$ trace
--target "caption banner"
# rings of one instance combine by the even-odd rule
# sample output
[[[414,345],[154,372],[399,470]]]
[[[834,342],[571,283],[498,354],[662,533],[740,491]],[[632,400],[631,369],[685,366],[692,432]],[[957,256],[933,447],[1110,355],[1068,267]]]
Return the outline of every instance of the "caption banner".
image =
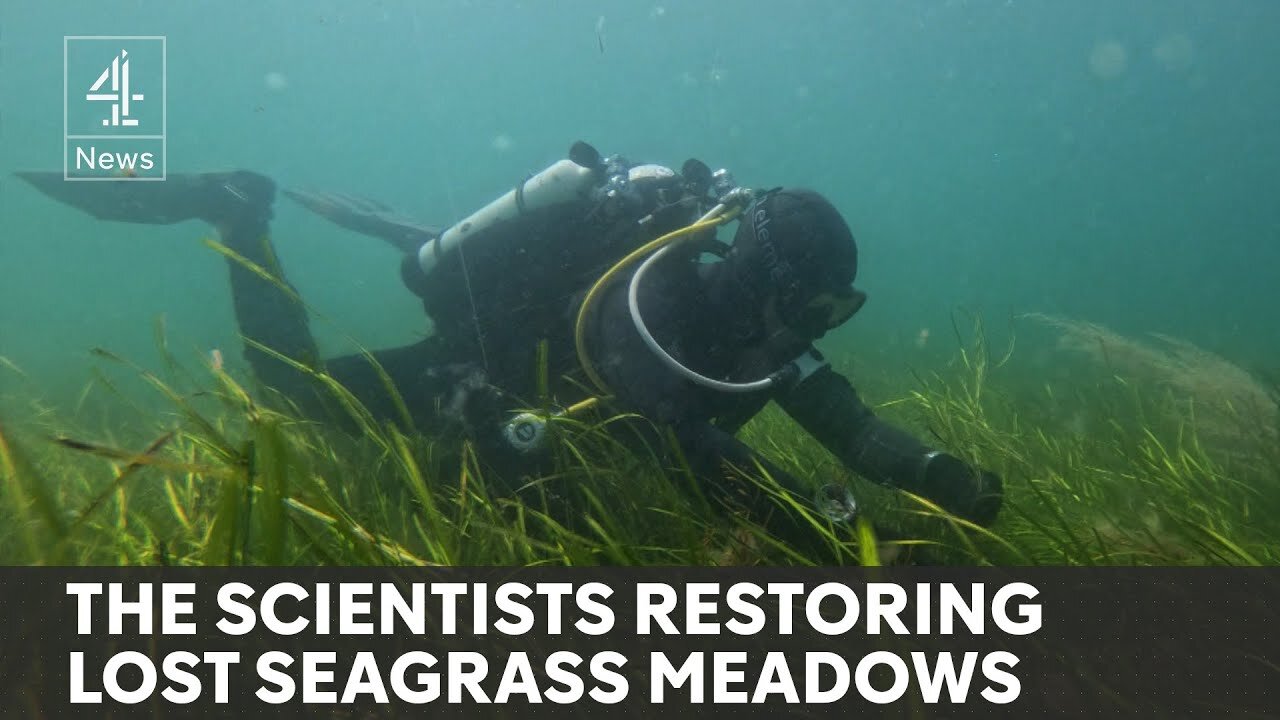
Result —
[[[1267,690],[1280,682],[1279,573],[1264,570],[1156,569],[1071,570],[647,569],[520,570],[506,569],[8,569],[0,593],[8,616],[0,631],[0,672],[8,704],[48,716],[87,712],[114,716],[234,716],[246,711],[307,715],[393,716],[425,707],[434,715],[668,714],[674,711],[739,717],[801,711],[813,715],[981,717],[1097,712],[1267,711]]]

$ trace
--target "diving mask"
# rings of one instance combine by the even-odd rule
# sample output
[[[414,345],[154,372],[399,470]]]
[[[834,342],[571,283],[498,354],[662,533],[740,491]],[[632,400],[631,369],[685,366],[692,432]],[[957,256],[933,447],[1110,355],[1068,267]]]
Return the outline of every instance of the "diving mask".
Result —
[[[820,293],[812,298],[795,313],[791,321],[786,324],[803,335],[816,338],[841,325],[847,321],[862,308],[867,298],[866,294],[850,286],[846,286],[837,289]]]

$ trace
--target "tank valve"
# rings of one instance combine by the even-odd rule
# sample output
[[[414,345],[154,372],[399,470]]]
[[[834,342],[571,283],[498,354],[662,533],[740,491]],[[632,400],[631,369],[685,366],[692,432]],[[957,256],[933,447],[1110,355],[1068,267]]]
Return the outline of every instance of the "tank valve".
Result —
[[[739,188],[731,172],[722,168],[712,173],[711,180],[711,195],[720,203],[725,203],[729,195]]]

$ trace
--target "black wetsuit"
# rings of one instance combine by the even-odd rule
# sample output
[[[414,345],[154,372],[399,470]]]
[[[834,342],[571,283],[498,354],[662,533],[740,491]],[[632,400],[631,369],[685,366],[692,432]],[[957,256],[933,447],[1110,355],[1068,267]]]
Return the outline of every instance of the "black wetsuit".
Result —
[[[471,236],[462,252],[443,253],[432,276],[424,277],[411,257],[401,267],[406,284],[422,297],[436,333],[421,342],[372,354],[404,400],[415,428],[428,433],[459,425],[470,432],[482,454],[500,471],[525,469],[538,458],[514,454],[499,430],[512,408],[537,406],[538,346],[545,344],[552,399],[564,406],[594,392],[577,361],[572,330],[585,290],[622,256],[652,238],[688,224],[698,210],[700,182],[688,176],[679,181],[674,199],[660,183],[642,188],[641,215],[613,212],[593,201],[524,212],[516,219]],[[777,516],[728,466],[749,470],[759,461],[779,483],[805,495],[802,487],[733,437],[738,429],[772,399],[849,468],[874,482],[911,490],[979,523],[992,523],[1001,504],[1001,479],[935,450],[874,416],[844,377],[819,364],[761,393],[727,394],[693,385],[662,364],[641,341],[627,309],[625,277],[605,292],[586,328],[590,357],[612,394],[612,409],[647,417],[638,435],[661,455],[674,435],[689,466],[710,493],[738,501],[745,494],[751,509]],[[738,382],[755,380],[780,368],[807,349],[796,333],[813,332],[805,317],[793,327],[775,322],[797,308],[788,304],[805,285],[772,277],[783,265],[763,255],[748,261],[750,251],[797,251],[819,270],[844,267],[846,284],[855,270],[828,254],[803,255],[810,241],[824,237],[854,248],[846,227],[833,235],[802,222],[782,234],[785,246],[763,243],[760,209],[750,228],[757,242],[739,254],[739,239],[723,264],[700,264],[696,248],[664,258],[647,278],[638,298],[650,330],[673,357],[707,375]],[[270,242],[270,222],[276,187],[269,179],[250,172],[171,174],[165,183],[65,183],[60,173],[19,173],[23,179],[53,197],[106,220],[164,225],[199,218],[214,224],[228,248],[284,279]],[[253,344],[326,370],[359,399],[376,418],[394,422],[404,420],[378,372],[361,354],[321,361],[304,310],[290,291],[231,260],[229,268],[236,318],[248,344],[245,354],[259,380],[312,416],[330,412],[326,397],[309,378]],[[390,214],[378,203],[296,192],[294,198],[343,226],[380,237],[409,253],[434,233]],[[749,273],[769,274],[782,309],[772,320]],[[651,168],[621,168],[625,176],[672,178],[670,171],[654,173]],[[616,157],[602,167],[613,174]]]
[[[436,428],[465,391],[498,387],[508,407],[493,406],[494,393],[483,393],[488,409],[468,413],[479,444],[499,456],[504,451],[497,432],[503,410],[531,406],[538,341],[546,341],[557,400],[566,405],[582,397],[587,384],[574,353],[571,328],[584,291],[619,255],[617,244],[639,245],[637,239],[619,234],[618,227],[635,228],[634,222],[613,226],[583,221],[579,207],[537,213],[494,231],[493,253],[531,250],[504,263],[481,244],[468,244],[466,261],[472,291],[468,300],[443,317],[437,309],[437,334],[413,345],[373,353],[406,402],[420,431]],[[851,470],[875,482],[919,492],[962,514],[972,502],[973,489],[940,483],[925,471],[936,454],[911,435],[875,417],[845,378],[825,365],[800,381],[762,392],[731,395],[697,386],[671,372],[643,345],[628,313],[625,281],[619,281],[605,294],[589,326],[589,343],[594,363],[614,394],[614,408],[637,413],[672,430],[693,472],[721,496],[742,495],[741,483],[725,467],[750,468],[759,461],[781,482],[799,492],[808,492],[735,438],[736,431],[772,399]],[[708,269],[688,256],[673,255],[648,275],[639,297],[643,315],[660,343],[682,362],[706,374],[739,382],[764,377],[792,358],[777,358],[723,305],[706,298]],[[317,360],[304,311],[276,286],[232,261],[230,269],[236,316],[244,335],[291,357]],[[250,260],[281,273],[268,242],[272,187],[253,175],[252,202],[238,204],[215,221],[227,245]],[[367,358],[358,355],[326,360],[323,365],[380,419],[399,421],[395,406]],[[261,382],[289,396],[307,410],[323,405],[307,379],[251,346],[245,354]],[[567,252],[589,253],[554,262],[555,254],[531,252],[549,243],[561,243]],[[528,265],[530,256],[542,258],[541,265]],[[429,297],[430,286],[416,289]],[[650,228],[650,236],[667,228]]]

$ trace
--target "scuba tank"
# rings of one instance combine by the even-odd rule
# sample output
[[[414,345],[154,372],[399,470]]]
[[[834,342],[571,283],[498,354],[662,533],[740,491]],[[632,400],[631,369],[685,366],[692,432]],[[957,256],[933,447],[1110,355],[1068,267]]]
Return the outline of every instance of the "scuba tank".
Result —
[[[402,282],[421,299],[435,335],[460,352],[481,356],[493,381],[516,395],[528,396],[529,362],[518,350],[548,339],[562,347],[573,329],[563,323],[569,303],[612,265],[647,240],[691,221],[698,205],[690,193],[689,179],[662,165],[635,165],[617,155],[604,157],[587,143],[577,142],[563,159],[532,175],[418,247],[401,265]],[[499,340],[503,349],[490,357],[491,340]]]
[[[498,225],[539,210],[580,202],[588,202],[602,221],[615,220],[631,213],[636,219],[656,206],[672,203],[684,193],[683,179],[669,168],[655,164],[631,165],[618,155],[603,159],[595,148],[580,140],[570,149],[569,158],[560,160],[543,170],[529,177],[514,188],[444,231],[439,236],[428,241],[418,250],[417,261],[423,274],[429,276],[440,266],[442,259]]]
[[[585,167],[570,159],[562,159],[526,180],[510,191],[443,232],[440,236],[425,243],[418,252],[418,263],[424,274],[430,275],[444,254],[452,252],[468,240],[501,222],[513,219],[525,212],[584,198],[596,180],[596,168]]]

